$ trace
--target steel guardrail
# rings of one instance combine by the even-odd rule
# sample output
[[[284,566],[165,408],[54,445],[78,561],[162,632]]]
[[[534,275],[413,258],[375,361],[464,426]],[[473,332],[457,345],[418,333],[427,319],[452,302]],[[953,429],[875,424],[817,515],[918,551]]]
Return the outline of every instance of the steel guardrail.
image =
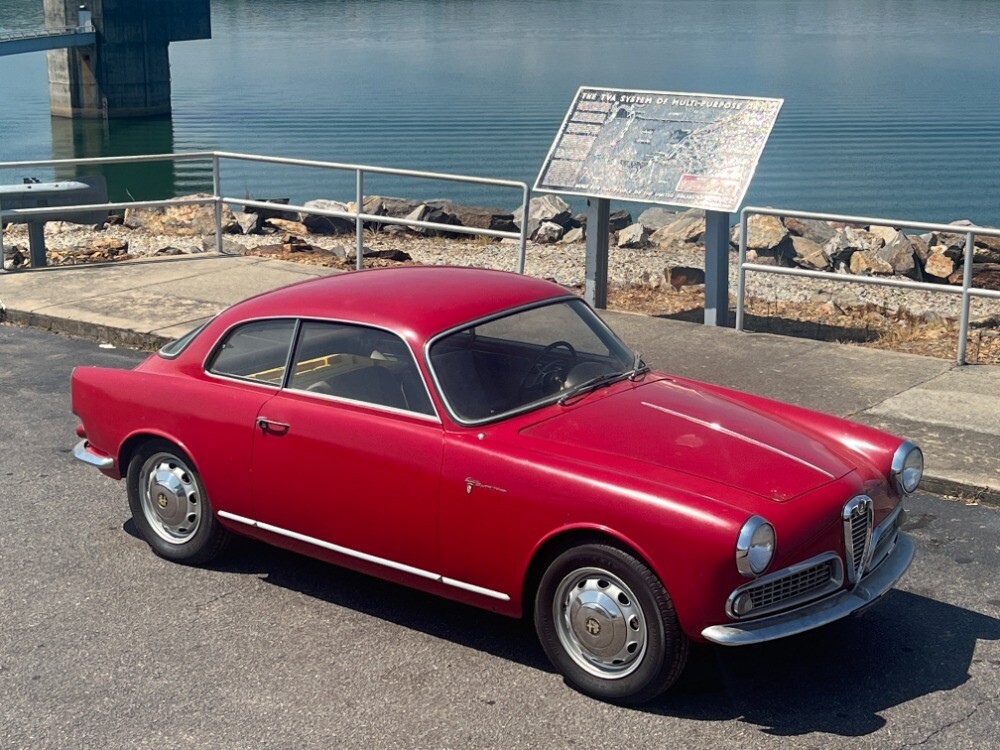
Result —
[[[28,217],[45,213],[70,213],[83,210],[113,210],[125,208],[166,207],[173,205],[214,205],[216,251],[223,254],[222,207],[227,203],[279,211],[287,211],[339,218],[354,219],[356,240],[356,269],[363,268],[364,253],[363,236],[365,222],[412,226],[454,233],[519,240],[517,272],[523,274],[526,264],[527,220],[522,220],[520,233],[368,214],[364,213],[364,178],[366,174],[379,174],[520,189],[526,216],[531,194],[529,186],[524,182],[457,174],[377,166],[219,151],[202,151],[163,154],[67,159],[0,162],[0,169],[44,168],[142,163],[164,161],[187,161],[212,160],[213,195],[198,199],[169,199],[158,201],[138,201],[23,209],[0,210],[0,228],[6,217]],[[335,211],[297,205],[280,204],[243,198],[226,197],[222,193],[222,164],[224,160],[274,164],[355,172],[355,211]],[[0,230],[0,272],[3,272],[3,238]]]
[[[961,295],[957,364],[966,365],[967,342],[971,299],[975,297],[1000,299],[1000,291],[971,286],[975,236],[1000,237],[1000,228],[911,221],[876,217],[835,214],[763,207],[747,206],[740,212],[740,235],[736,311],[736,331],[744,331],[747,271],[861,284],[894,287],[936,293]],[[757,215],[839,222],[854,225],[876,225],[936,232],[966,236],[963,260],[963,282],[960,286],[822,271],[766,265],[747,262],[748,221],[751,215]]]

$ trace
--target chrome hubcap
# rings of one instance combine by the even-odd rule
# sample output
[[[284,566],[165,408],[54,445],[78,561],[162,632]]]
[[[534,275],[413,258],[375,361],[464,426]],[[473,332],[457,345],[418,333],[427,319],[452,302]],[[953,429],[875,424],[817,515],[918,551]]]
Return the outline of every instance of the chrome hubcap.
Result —
[[[192,472],[183,461],[168,453],[159,453],[150,457],[143,465],[139,481],[143,512],[147,521],[158,537],[172,544],[181,544],[190,540],[195,534],[200,526],[202,514],[202,502]]]
[[[574,571],[559,583],[553,605],[557,634],[563,647],[576,663],[592,675],[608,679],[625,677],[638,667],[645,652],[647,640],[645,618],[635,595],[622,580],[602,569],[588,568]]]

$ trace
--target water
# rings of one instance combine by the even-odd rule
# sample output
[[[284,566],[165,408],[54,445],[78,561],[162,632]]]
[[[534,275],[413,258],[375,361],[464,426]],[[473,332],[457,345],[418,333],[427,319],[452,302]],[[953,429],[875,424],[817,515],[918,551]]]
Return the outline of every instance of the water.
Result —
[[[213,0],[213,40],[172,44],[173,119],[152,121],[74,122],[49,118],[44,54],[0,58],[0,160],[220,149],[512,178],[532,182],[578,85],[783,97],[784,106],[747,198],[747,203],[929,220],[971,219],[1000,226],[1000,4],[990,0],[537,0]],[[340,180],[312,170],[227,164],[223,189],[230,195],[351,198],[353,175]],[[116,196],[151,197],[210,189],[211,180],[203,165],[109,171]],[[424,184],[371,176],[367,191],[515,206],[517,194],[453,184]],[[41,26],[41,0],[0,0],[0,27]]]

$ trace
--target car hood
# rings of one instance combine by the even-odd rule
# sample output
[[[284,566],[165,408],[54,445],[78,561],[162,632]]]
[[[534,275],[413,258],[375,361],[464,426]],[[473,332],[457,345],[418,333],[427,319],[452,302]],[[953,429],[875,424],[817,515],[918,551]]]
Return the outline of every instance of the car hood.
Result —
[[[591,394],[562,414],[522,429],[522,436],[608,454],[610,464],[616,456],[704,478],[781,503],[842,477],[856,468],[839,444],[819,439],[792,422],[691,384],[662,379]]]

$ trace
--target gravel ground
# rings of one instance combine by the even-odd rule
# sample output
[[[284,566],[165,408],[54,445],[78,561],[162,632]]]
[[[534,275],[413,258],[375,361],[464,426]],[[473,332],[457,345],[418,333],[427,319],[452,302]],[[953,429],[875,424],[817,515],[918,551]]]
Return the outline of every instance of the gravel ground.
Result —
[[[933,320],[959,317],[960,299],[958,294],[934,293],[839,281],[832,272],[830,280],[751,273],[747,275],[748,298],[785,302],[819,304],[834,302],[840,309],[868,305],[893,313],[901,310]],[[490,242],[484,238],[450,239],[366,231],[365,246],[372,250],[401,249],[409,253],[415,262],[426,264],[448,264],[516,270],[518,250],[516,241]],[[667,246],[640,248],[611,248],[609,263],[609,282],[614,287],[666,288],[663,272],[666,265],[704,268],[704,248],[695,244],[677,243]],[[153,234],[117,225],[99,231],[70,224],[50,223],[46,230],[47,244],[51,252],[86,245],[98,239],[127,242],[130,256],[145,257],[169,247],[185,252],[202,252],[202,237]],[[582,243],[545,245],[528,243],[526,273],[572,287],[583,287],[585,247]],[[340,248],[350,255],[354,250],[354,235],[304,235],[305,242],[324,249]],[[225,239],[248,250],[283,242],[289,235],[280,232],[272,235],[227,235]],[[974,299],[971,320],[982,322],[1000,320],[1000,300]],[[27,246],[27,228],[23,225],[10,225],[4,233],[4,244]],[[341,265],[326,255],[313,256],[303,253],[287,253],[282,259],[325,265]],[[730,289],[736,289],[736,254],[730,253]]]

